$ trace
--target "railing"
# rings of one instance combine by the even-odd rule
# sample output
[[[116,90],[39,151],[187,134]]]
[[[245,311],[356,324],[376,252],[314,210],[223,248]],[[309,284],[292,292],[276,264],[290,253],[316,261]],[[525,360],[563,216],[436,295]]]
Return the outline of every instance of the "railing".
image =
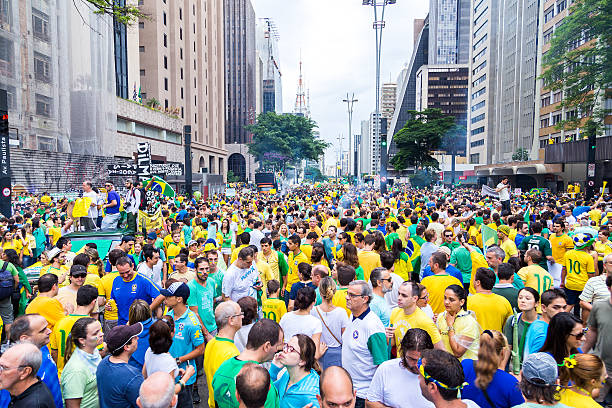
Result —
[[[588,140],[581,140],[579,141],[561,143],[557,143],[545,146],[545,163],[585,163],[587,160],[587,156]],[[612,159],[612,136],[607,136],[605,137],[598,137],[596,143],[596,160],[599,161]]]

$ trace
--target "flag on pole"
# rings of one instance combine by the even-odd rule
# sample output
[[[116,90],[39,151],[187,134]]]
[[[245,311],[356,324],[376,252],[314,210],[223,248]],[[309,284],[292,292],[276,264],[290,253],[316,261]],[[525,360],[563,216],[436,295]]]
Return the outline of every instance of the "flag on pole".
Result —
[[[146,188],[151,190],[156,191],[170,198],[175,198],[175,192],[171,186],[167,182],[161,178],[157,176],[153,176],[150,180],[145,181],[143,185],[151,184]]]
[[[142,99],[141,87],[139,87],[138,92],[138,99],[139,103],[143,104],[141,103],[143,102]]]
[[[134,83],[133,98],[131,98],[135,101],[138,101],[138,96],[136,88],[136,83]]]
[[[524,222],[528,223],[529,225],[531,217],[530,211],[530,207],[528,207],[525,212],[524,217]]]
[[[495,244],[496,246],[498,243],[498,238],[497,233],[494,229],[487,226],[487,225],[483,224],[482,227],[482,235],[483,249],[486,253],[486,249],[490,246]]]

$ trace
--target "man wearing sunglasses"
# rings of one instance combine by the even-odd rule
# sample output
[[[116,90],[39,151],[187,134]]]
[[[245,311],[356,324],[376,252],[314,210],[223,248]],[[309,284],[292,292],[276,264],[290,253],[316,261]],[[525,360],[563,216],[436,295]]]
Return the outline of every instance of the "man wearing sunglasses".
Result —
[[[61,287],[56,298],[60,301],[66,310],[74,311],[77,306],[77,293],[79,288],[83,286],[87,275],[87,270],[85,266],[81,265],[72,265],[69,276],[70,282],[69,286]]]
[[[105,185],[107,192],[107,202],[100,207],[104,210],[105,215],[102,221],[101,228],[103,230],[108,230],[117,228],[117,224],[120,218],[120,213],[119,211],[121,202],[119,194],[114,190],[114,186],[111,182],[107,182]]]

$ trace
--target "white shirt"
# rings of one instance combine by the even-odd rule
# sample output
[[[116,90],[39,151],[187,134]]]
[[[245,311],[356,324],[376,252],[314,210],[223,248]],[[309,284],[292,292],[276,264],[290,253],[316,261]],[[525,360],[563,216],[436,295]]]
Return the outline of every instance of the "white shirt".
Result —
[[[325,322],[325,324],[321,323],[322,329],[321,341],[328,345],[330,347],[338,347],[342,345],[330,334],[330,330],[332,331],[335,337],[339,340],[341,340],[342,334],[342,330],[348,326],[349,320],[345,310],[343,308],[337,307],[329,312],[325,312],[320,306],[315,306],[311,311],[311,315],[322,321],[320,314]]]
[[[170,355],[170,353],[166,353],[156,354],[152,352],[151,348],[148,348],[145,353],[145,361],[147,377],[149,377],[154,373],[160,371],[165,372],[171,374],[175,379],[178,374],[178,367],[175,358]]]
[[[294,312],[289,312],[282,317],[279,323],[284,332],[284,339],[287,343],[291,338],[297,334],[304,334],[311,337],[315,334],[322,333],[322,325],[319,319],[311,315],[299,315]]]
[[[385,294],[385,299],[391,309],[392,309],[398,306],[397,302],[399,294],[399,288],[404,280],[398,275],[394,273],[390,273],[393,285],[392,291]]]
[[[232,300],[236,302],[243,297],[250,296],[256,299],[256,292],[253,286],[259,279],[259,274],[254,264],[245,269],[240,269],[237,266],[235,261],[227,270],[224,275],[222,283],[222,293]]]
[[[98,195],[97,195],[95,191],[92,190],[88,192],[83,192],[83,198],[87,197],[91,199],[92,204],[97,204]],[[89,218],[96,220],[98,216],[98,213],[97,206],[94,205],[89,207],[88,214]]]
[[[509,191],[510,186],[508,184],[500,183],[497,186],[497,188],[501,188],[502,189],[498,192],[499,194],[500,201],[506,201],[510,200],[510,196]]]
[[[250,236],[250,240],[249,245],[254,245],[259,249],[257,250],[261,251],[261,246],[260,242],[265,236],[263,232],[258,229],[254,229],[253,231],[249,232]]]
[[[244,351],[246,347],[247,341],[248,339],[248,335],[255,322],[252,323],[247,325],[243,325],[236,333],[234,337],[234,344],[239,351],[240,352]]]
[[[435,405],[423,397],[420,388],[418,375],[411,372],[402,366],[400,357],[383,363],[378,367],[368,390],[367,399],[372,402],[379,402],[386,406],[393,408],[402,408],[408,406],[415,408],[433,408]]]
[[[125,202],[126,206],[126,211],[133,214],[137,214],[141,203],[141,194],[140,190],[136,188],[133,188],[127,192],[126,200]]]
[[[138,266],[137,272],[151,280],[159,286],[161,286],[161,279],[163,266],[163,262],[160,258],[156,265],[152,266],[154,267],[150,269],[146,262],[141,262]]]

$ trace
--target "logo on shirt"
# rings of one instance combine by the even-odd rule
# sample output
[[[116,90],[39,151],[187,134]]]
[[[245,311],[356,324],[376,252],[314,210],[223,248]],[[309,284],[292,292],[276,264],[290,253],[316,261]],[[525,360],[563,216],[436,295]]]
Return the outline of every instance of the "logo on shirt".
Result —
[[[355,340],[358,339],[359,335],[359,334],[358,330],[355,330],[352,335]]]
[[[136,293],[137,289],[137,284],[133,284],[132,287],[132,293]]]

